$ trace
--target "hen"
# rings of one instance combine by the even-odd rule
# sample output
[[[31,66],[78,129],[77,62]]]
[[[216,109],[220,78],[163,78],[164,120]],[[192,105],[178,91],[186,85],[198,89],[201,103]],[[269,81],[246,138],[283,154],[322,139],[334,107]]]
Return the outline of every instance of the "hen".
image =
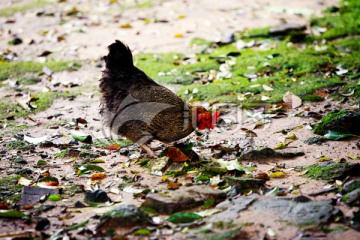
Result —
[[[184,102],[181,98],[165,87],[158,84],[133,64],[133,60],[132,53],[128,46],[117,40],[108,47],[109,51],[108,55],[104,57],[106,68],[103,73],[100,83],[101,98],[100,113],[103,117],[105,126],[110,128],[111,132],[125,137],[139,144],[150,156],[154,156],[153,152],[146,144],[155,139],[167,143],[178,140],[187,136],[197,128],[201,130],[208,128],[214,128],[214,124],[219,116],[218,112],[212,114],[201,106],[193,106]]]

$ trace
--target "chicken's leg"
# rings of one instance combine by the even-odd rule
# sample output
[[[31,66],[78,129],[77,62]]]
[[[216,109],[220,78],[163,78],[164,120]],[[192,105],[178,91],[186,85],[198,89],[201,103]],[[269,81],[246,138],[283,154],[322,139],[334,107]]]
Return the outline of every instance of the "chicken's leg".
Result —
[[[140,144],[140,147],[144,150],[145,150],[149,157],[154,158],[156,157],[153,151],[150,147],[145,144]]]

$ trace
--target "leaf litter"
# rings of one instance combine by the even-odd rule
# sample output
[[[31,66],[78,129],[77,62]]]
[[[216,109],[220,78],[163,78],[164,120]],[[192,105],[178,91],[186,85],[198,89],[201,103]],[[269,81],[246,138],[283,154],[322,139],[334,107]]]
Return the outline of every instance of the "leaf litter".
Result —
[[[143,155],[136,146],[121,140],[104,143],[90,135],[79,131],[89,132],[86,124],[92,128],[95,124],[93,120],[84,121],[85,117],[78,115],[65,126],[60,123],[57,129],[60,133],[46,137],[34,138],[35,134],[25,134],[22,140],[35,146],[33,150],[16,151],[10,152],[24,159],[25,168],[16,174],[22,175],[18,182],[28,186],[46,184],[36,189],[45,189],[45,185],[49,187],[64,186],[63,193],[40,197],[42,207],[50,201],[58,201],[70,207],[73,199],[79,199],[93,206],[102,207],[98,203],[107,203],[111,205],[112,194],[120,194],[125,202],[131,199],[137,204],[147,198],[147,194],[159,192],[167,194],[176,191],[182,191],[192,185],[206,186],[223,191],[239,198],[253,194],[281,196],[286,195],[296,195],[294,190],[286,192],[279,182],[272,182],[272,179],[282,179],[287,182],[297,171],[293,160],[282,160],[281,157],[301,157],[301,150],[298,155],[286,148],[291,141],[300,148],[297,138],[302,139],[305,129],[296,129],[295,124],[284,130],[288,135],[281,141],[286,145],[282,153],[273,150],[275,141],[264,144],[253,143],[254,138],[270,138],[278,133],[271,131],[271,135],[261,130],[267,128],[265,119],[272,117],[261,118],[261,123],[250,128],[249,124],[237,131],[245,133],[237,135],[244,144],[232,144],[229,137],[220,143],[212,141],[213,132],[209,137],[200,133],[192,138],[197,140],[191,143],[186,142],[181,146],[168,147],[166,152],[164,145],[161,149],[169,159],[164,158],[162,166],[147,169],[148,159],[142,159]],[[257,83],[260,77],[271,72],[249,71],[242,75],[254,82],[251,87],[257,91],[265,91],[258,100],[265,101],[271,100],[271,93],[277,89],[271,82]],[[209,72],[205,83],[219,82],[231,77],[229,69],[237,63],[231,57],[237,55],[231,52],[224,62],[222,58],[217,59],[222,64],[213,72]],[[213,212],[204,213],[196,212],[197,208],[185,208],[186,212],[176,213],[181,225],[200,220],[200,216],[211,216],[219,211],[214,208]],[[59,236],[80,229],[76,234],[81,235],[92,232],[88,226],[98,222],[90,218],[84,222],[72,223],[52,236]],[[289,93],[284,100],[285,104],[296,111],[303,111],[302,107],[317,108],[311,105],[305,105],[299,96]],[[150,235],[156,230],[162,231],[169,226],[164,225],[155,227],[149,225],[134,232],[128,231],[124,234]],[[260,115],[270,114],[278,116],[281,110],[290,116],[295,113],[282,105],[268,108],[271,113],[254,114],[253,119],[258,120]],[[66,17],[81,20],[86,12],[79,7],[74,6],[65,10]],[[258,47],[268,48],[267,44],[253,40],[246,43],[239,40],[235,43],[239,49]],[[21,104],[28,112],[38,107],[31,97]],[[43,157],[47,160],[50,168],[48,173],[40,172],[41,166],[36,164]],[[216,200],[203,196],[199,208],[213,206]],[[333,70],[338,76],[346,76],[349,72],[348,68],[338,65]],[[268,186],[256,185],[252,188],[245,188],[244,184],[254,184],[256,178],[271,184]],[[61,219],[71,219],[76,210],[70,214],[66,208],[61,210]],[[11,174],[17,171],[20,161],[13,161],[7,173]],[[171,226],[174,234],[177,227],[184,230],[188,227],[197,227],[196,223],[192,225]],[[49,68],[44,68],[43,72],[48,77],[53,78],[54,72]],[[22,218],[24,214],[10,212],[5,214],[5,218],[15,216]],[[270,237],[276,236],[276,229],[268,228],[266,234]],[[190,92],[194,98],[202,93],[200,87]],[[347,203],[357,202],[351,198],[357,194],[341,198]],[[333,131],[330,136],[342,137],[348,133]],[[282,163],[291,164],[289,168],[280,164],[275,166],[270,163],[279,162],[278,157]],[[187,34],[180,32],[172,37],[184,39]],[[219,42],[225,45],[236,41],[229,38]],[[257,94],[250,93],[239,95],[239,100]],[[68,114],[72,114],[68,104],[62,109]],[[37,53],[46,57],[53,53],[44,51]],[[354,93],[350,91],[345,93],[344,97],[351,97]],[[229,127],[234,127],[236,123],[230,121],[226,123]],[[61,154],[57,158],[51,154],[59,150]],[[296,136],[289,129],[301,131]],[[129,26],[135,28],[136,23],[128,23]],[[85,186],[84,180],[88,182],[91,187]],[[276,59],[275,54],[267,59]],[[57,180],[46,178],[51,175]],[[132,31],[128,26],[123,30]],[[351,162],[356,157],[348,157]],[[64,175],[61,168],[66,168]],[[310,150],[305,149],[307,156]],[[319,116],[324,113],[320,109]],[[169,217],[158,215],[164,219]],[[184,19],[177,14],[178,19]],[[50,36],[49,31],[44,36]],[[59,86],[54,81],[54,87]],[[157,174],[148,176],[152,172]],[[52,186],[55,182],[59,185]],[[193,213],[187,211],[192,209]]]

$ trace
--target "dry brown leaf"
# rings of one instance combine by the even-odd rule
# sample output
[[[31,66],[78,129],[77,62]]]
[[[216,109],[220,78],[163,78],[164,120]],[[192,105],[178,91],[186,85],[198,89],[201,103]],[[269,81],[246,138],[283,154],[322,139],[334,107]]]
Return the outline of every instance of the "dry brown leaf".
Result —
[[[94,180],[92,181],[97,180],[101,180],[105,178],[106,178],[106,174],[102,173],[96,173],[91,176],[91,180]]]
[[[180,189],[178,188],[182,185],[181,184],[174,182],[170,181],[167,186],[168,189]]]
[[[169,147],[166,149],[166,153],[165,156],[169,157],[172,161],[177,162],[184,162],[188,160],[189,158],[181,151],[178,148],[174,147]]]
[[[115,143],[107,147],[107,150],[116,150],[120,149],[121,146],[118,144]]]

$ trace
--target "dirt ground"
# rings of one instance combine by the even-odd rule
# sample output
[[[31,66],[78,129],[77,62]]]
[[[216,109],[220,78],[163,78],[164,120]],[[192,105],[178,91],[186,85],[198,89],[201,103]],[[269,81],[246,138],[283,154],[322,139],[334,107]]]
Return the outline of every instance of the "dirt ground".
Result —
[[[286,21],[290,23],[306,23],[311,16],[318,15],[327,7],[339,3],[335,0],[302,0],[302,1],[286,1],[286,0],[271,1],[272,0],[238,1],[238,0],[228,0],[224,2],[215,0],[181,1],[182,0],[154,1],[153,6],[147,8],[132,7],[132,4],[119,2],[111,5],[106,0],[70,0],[13,14],[11,17],[0,17],[0,52],[8,48],[7,43],[14,34],[22,38],[25,44],[11,47],[11,50],[18,53],[18,60],[34,60],[34,56],[38,56],[47,49],[55,52],[50,57],[56,60],[82,60],[85,63],[79,71],[55,73],[53,76],[63,82],[69,81],[83,85],[80,94],[73,100],[56,100],[48,110],[30,116],[32,118],[16,119],[17,122],[32,126],[22,133],[33,137],[49,136],[55,144],[67,143],[71,140],[70,130],[61,125],[57,129],[43,128],[53,121],[48,118],[58,113],[64,114],[56,119],[57,121],[69,121],[80,117],[88,120],[87,127],[84,130],[96,139],[105,138],[98,112],[99,94],[97,89],[98,80],[101,77],[101,69],[95,66],[106,53],[106,47],[117,38],[128,44],[134,53],[180,52],[191,53],[196,50],[189,46],[189,41],[197,36],[208,40],[218,41],[229,36],[231,33],[250,28],[274,26]],[[283,136],[279,131],[301,125],[304,127],[294,132],[298,139],[289,145],[288,151],[305,151],[305,155],[292,160],[278,160],[269,162],[256,162],[258,172],[270,170],[275,164],[285,164],[290,173],[294,167],[310,165],[318,162],[319,157],[326,156],[332,159],[345,158],[348,162],[357,162],[346,156],[359,154],[355,140],[327,142],[322,145],[308,145],[303,141],[314,135],[307,126],[316,121],[309,118],[292,117],[273,119],[263,129],[254,130],[258,137],[252,139],[247,138],[244,132],[239,129],[242,127],[251,129],[259,119],[256,117],[253,119],[246,117],[246,113],[233,106],[232,112],[222,117],[234,121],[230,128],[225,127],[213,130],[209,135],[209,143],[215,144],[216,142],[237,142],[246,145],[248,141],[253,141],[253,147],[268,146],[274,148],[279,142],[279,138]],[[108,155],[101,158],[106,162],[100,166],[105,167],[108,176],[100,185],[106,189],[116,186],[122,171],[135,172],[143,177],[141,185],[152,189],[162,190],[167,186],[158,177],[150,175],[148,170],[138,165],[129,163],[129,159],[116,153],[107,152]],[[51,232],[69,225],[81,222],[90,215],[105,213],[107,208],[87,208],[79,212],[59,212],[59,207],[44,214],[52,223]],[[298,236],[297,228],[292,226],[284,227],[281,223],[273,222],[271,216],[261,216],[261,224],[244,227],[249,232],[255,232],[256,239],[265,239],[269,227],[276,232],[277,236],[274,239],[294,239]],[[289,178],[272,179],[266,183],[269,188],[277,186],[288,188],[297,183],[301,186],[299,190],[303,196],[327,188],[327,183],[301,177],[301,174],[291,174]],[[42,170],[49,169],[52,175],[60,179],[65,178],[67,181],[61,183],[66,186],[68,181],[90,187],[88,178],[75,177],[75,172],[72,165],[75,162],[57,158],[49,160],[50,165]],[[360,233],[350,229],[342,232],[334,232],[326,236],[315,236],[314,239],[360,239]],[[6,233],[26,232],[28,227],[22,223],[16,225],[0,220],[0,236],[6,236]],[[109,197],[125,204],[133,204],[138,206],[144,201],[140,198],[134,199],[132,193],[109,193]],[[328,103],[341,108],[340,102],[326,101],[319,104],[308,104],[289,112],[290,115],[303,111],[306,108],[315,111],[320,109],[327,112],[327,108],[323,106]],[[59,15],[60,10],[66,13],[75,8],[84,16],[80,19],[72,19],[64,24],[59,24],[63,16]],[[76,196],[70,199],[65,199],[57,204],[64,209],[72,205],[77,200],[81,200],[82,196]],[[5,158],[0,163],[0,177],[6,177],[6,170],[11,164]],[[0,88],[0,97],[16,94],[8,85]],[[41,158],[38,153],[26,157],[29,165],[35,165]],[[256,221],[257,216],[245,215],[243,219],[238,220],[243,222]],[[334,193],[311,198],[315,200],[334,198]],[[357,208],[350,210],[343,205],[344,214],[350,217]],[[213,153],[210,149],[201,152],[204,157],[210,157]],[[180,233],[171,237],[173,240],[185,237]],[[15,5],[29,2],[25,0],[12,1]],[[6,136],[2,140],[4,142],[10,141],[13,136]],[[54,149],[45,149],[44,152],[51,155]],[[36,16],[36,13],[42,12],[45,13],[41,18]],[[4,23],[10,19],[16,20],[13,24]],[[120,26],[129,23],[131,28],[122,28]],[[2,4],[0,8],[9,7],[10,4]],[[55,13],[55,17],[48,17],[46,14]],[[35,60],[42,61],[42,57],[35,57]],[[63,36],[63,41],[58,41],[58,37]],[[153,147],[159,146],[158,142],[154,142]],[[175,37],[176,34],[181,34],[182,37]],[[30,45],[28,43],[34,40],[34,44]],[[187,180],[180,178],[185,184]],[[11,154],[17,154],[16,149]],[[194,134],[189,137],[195,139]],[[176,86],[170,86],[173,90]]]

